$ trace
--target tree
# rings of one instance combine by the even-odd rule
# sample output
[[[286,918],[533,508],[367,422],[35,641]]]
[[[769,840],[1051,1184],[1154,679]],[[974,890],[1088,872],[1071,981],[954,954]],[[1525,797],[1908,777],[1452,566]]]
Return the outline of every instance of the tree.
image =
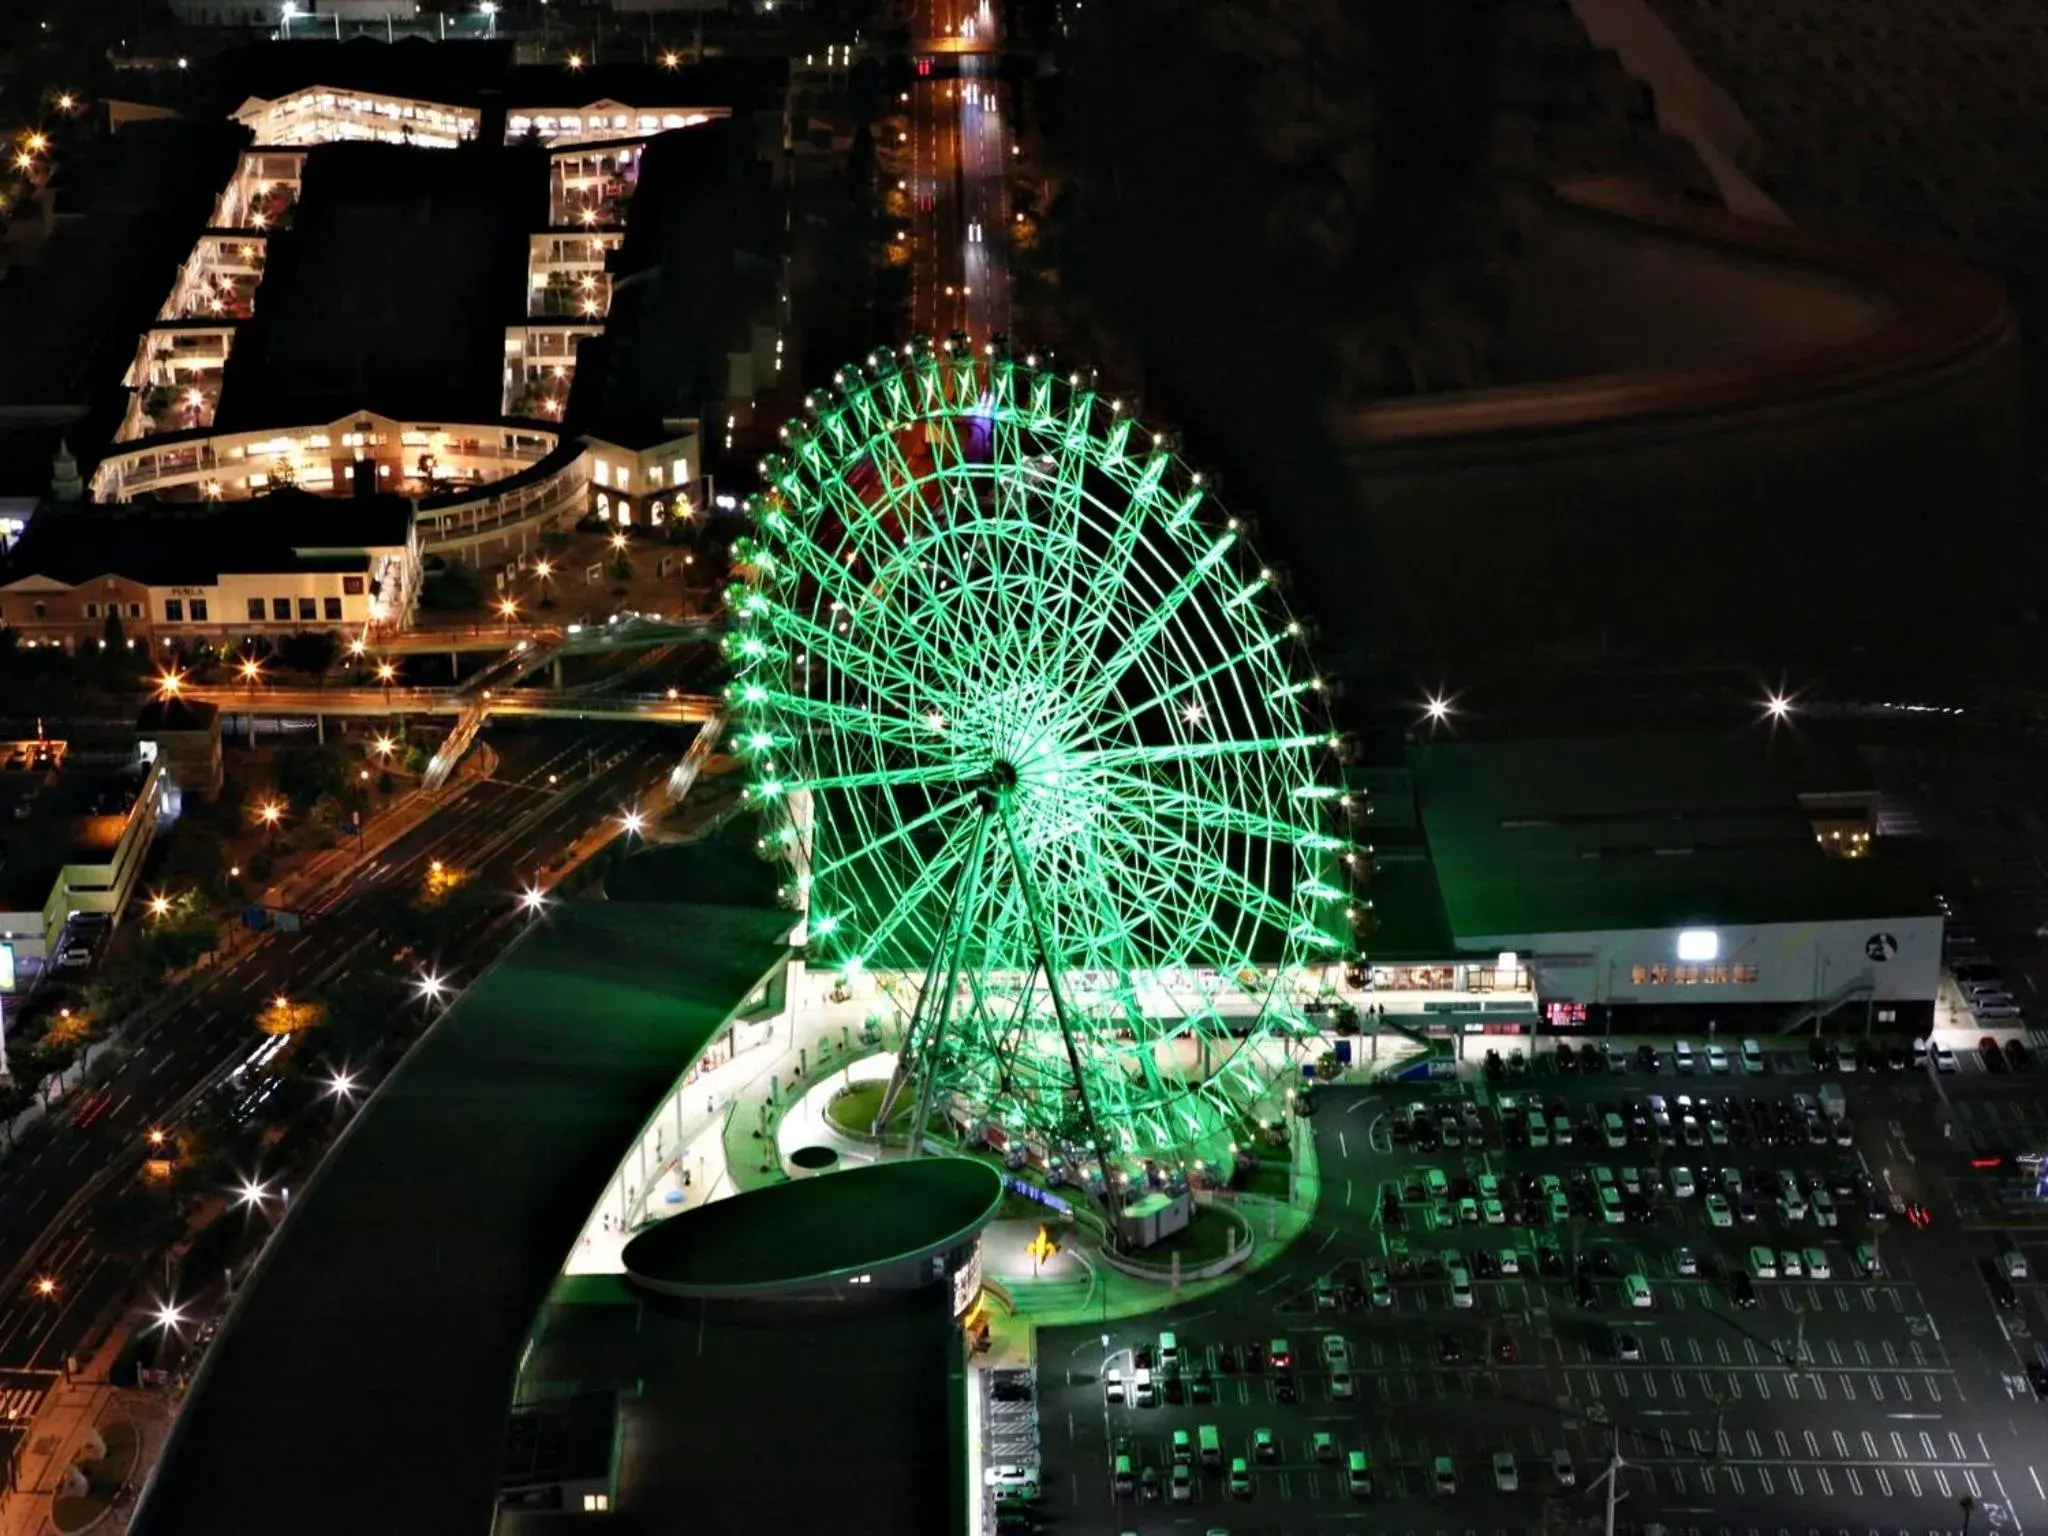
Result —
[[[339,638],[333,631],[296,631],[283,637],[277,644],[276,653],[281,664],[288,668],[312,676],[320,684],[339,659],[341,646]]]
[[[149,953],[160,974],[186,969],[219,946],[222,927],[217,919],[208,914],[194,914],[181,921],[160,923],[151,929],[147,942]]]
[[[103,637],[105,648],[110,654],[119,651],[125,651],[126,646],[124,629],[116,606],[109,602],[103,628]]]

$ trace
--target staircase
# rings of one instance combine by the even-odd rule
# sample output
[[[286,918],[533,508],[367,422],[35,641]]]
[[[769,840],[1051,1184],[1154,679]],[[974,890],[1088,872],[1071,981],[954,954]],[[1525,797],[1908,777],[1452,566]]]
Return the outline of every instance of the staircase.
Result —
[[[1874,973],[1867,970],[1858,974],[1818,1001],[1806,1003],[1787,1015],[1780,1025],[1779,1032],[1788,1034],[1812,1024],[1817,1034],[1820,1025],[1838,1009],[1850,1002],[1870,997],[1874,992]]]
[[[1001,1282],[1011,1299],[1015,1315],[1026,1318],[1073,1314],[1086,1306],[1092,1299],[1093,1283],[1088,1277],[1038,1280],[1026,1277],[1004,1276]]]

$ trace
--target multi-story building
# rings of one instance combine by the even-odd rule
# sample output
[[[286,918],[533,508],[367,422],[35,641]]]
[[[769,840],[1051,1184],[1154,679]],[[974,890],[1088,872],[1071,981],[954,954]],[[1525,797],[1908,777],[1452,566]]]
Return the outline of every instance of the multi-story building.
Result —
[[[0,974],[19,977],[48,961],[68,920],[81,913],[116,918],[135,887],[159,821],[173,810],[171,783],[160,757],[131,739],[102,749],[47,738],[0,743],[0,797],[7,805],[0,817]]]
[[[325,497],[290,489],[246,503],[111,508],[55,506],[36,516],[0,566],[0,621],[31,645],[57,645],[70,650],[116,643],[158,649],[202,642],[219,645],[303,630],[362,631],[369,627],[403,628],[418,597],[420,554],[412,503],[398,496]]]

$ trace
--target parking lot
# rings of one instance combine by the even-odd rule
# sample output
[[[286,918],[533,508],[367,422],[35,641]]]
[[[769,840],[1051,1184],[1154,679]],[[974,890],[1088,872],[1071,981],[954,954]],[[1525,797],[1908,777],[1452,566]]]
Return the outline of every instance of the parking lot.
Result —
[[[1724,1070],[1677,1074],[1663,1048],[1654,1073],[1629,1050],[1623,1071],[1531,1070],[1431,1089],[1412,1085],[1332,1090],[1313,1122],[1323,1179],[1318,1219],[1279,1261],[1229,1290],[1123,1325],[1047,1331],[1038,1340],[1045,1520],[1050,1527],[1100,1530],[1527,1529],[1603,1512],[1594,1482],[1618,1447],[1626,1522],[1702,1531],[1961,1529],[1960,1498],[1974,1499],[1973,1531],[2047,1524],[2048,1409],[2027,1377],[2043,1315],[2035,1278],[2009,1278],[1998,1260],[2008,1250],[2040,1260],[2038,1170],[2011,1157],[2048,1128],[2023,1071],[1990,1072],[1961,1041],[1952,1074],[1914,1068],[1903,1040],[1898,1049],[1819,1067],[1804,1049],[1775,1049],[1749,1074],[1730,1045]],[[1179,1380],[1154,1408],[1106,1401],[1104,1371],[1128,1376],[1165,1328],[1185,1356]],[[1345,1340],[1352,1397],[1334,1392],[1323,1339]],[[1288,1376],[1245,1356],[1279,1338],[1296,1358]],[[1192,1448],[1184,1503],[1172,1498],[1176,1429]],[[1110,1471],[1118,1452],[1132,1457],[1131,1493],[1116,1493]],[[1371,1493],[1350,1487],[1350,1452],[1367,1455]],[[1217,1466],[1200,1465],[1201,1426],[1216,1428]],[[1436,1131],[1418,1138],[1405,1124],[1415,1104]],[[1545,1115],[1548,1145],[1528,1145],[1535,1113]]]

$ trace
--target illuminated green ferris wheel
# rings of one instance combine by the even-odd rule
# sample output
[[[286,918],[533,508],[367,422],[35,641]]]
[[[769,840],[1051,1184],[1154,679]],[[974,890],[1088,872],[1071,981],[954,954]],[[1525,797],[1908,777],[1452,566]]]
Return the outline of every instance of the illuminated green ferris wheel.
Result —
[[[919,343],[841,371],[763,464],[767,490],[749,501],[756,535],[735,547],[732,705],[766,848],[790,860],[789,899],[805,911],[810,968],[880,985],[903,1026],[903,1045],[880,1122],[913,1094],[920,1128],[935,1109],[1101,1170],[1182,1161],[1225,1134],[1233,1115],[1272,1086],[1326,966],[1343,961],[1365,900],[1352,891],[1354,798],[1329,785],[1340,742],[1325,718],[1325,684],[1306,667],[1305,634],[1202,479],[1081,375],[1056,375],[1033,358]]]

